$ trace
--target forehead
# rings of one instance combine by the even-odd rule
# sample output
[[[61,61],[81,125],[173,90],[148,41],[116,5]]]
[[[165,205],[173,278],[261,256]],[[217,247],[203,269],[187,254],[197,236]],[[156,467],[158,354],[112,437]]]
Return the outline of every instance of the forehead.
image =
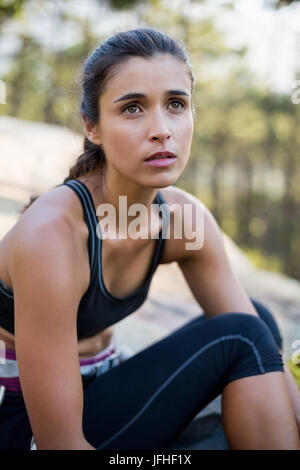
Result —
[[[110,101],[118,98],[123,94],[131,92],[140,92],[148,95],[162,93],[166,90],[173,89],[182,89],[191,94],[191,79],[188,73],[187,68],[185,63],[175,58],[168,54],[161,54],[157,56],[148,58],[136,57],[132,57],[121,63],[116,67],[107,83],[106,89],[102,97],[103,101],[109,100]]]

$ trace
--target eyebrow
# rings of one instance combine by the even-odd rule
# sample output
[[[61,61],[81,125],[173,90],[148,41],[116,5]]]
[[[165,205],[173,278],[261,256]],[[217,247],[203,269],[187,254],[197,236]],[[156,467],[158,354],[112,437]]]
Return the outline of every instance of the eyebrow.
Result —
[[[124,101],[129,99],[138,98],[146,98],[146,95],[141,93],[128,93],[115,100],[114,103],[116,103],[120,101]],[[186,92],[183,90],[169,90],[165,92],[165,95],[169,96],[170,95],[182,95],[190,97],[190,95]]]

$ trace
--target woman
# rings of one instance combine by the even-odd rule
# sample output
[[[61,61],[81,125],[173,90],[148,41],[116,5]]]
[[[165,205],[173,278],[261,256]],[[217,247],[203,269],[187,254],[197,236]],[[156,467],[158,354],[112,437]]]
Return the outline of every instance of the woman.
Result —
[[[211,213],[194,196],[173,186],[187,164],[192,140],[194,115],[192,97],[194,81],[184,45],[160,32],[147,28],[119,33],[108,39],[91,54],[84,67],[81,111],[85,132],[84,151],[63,183],[37,199],[22,215],[18,222],[0,243],[1,315],[1,339],[5,341],[7,358],[6,373],[1,373],[6,392],[0,411],[1,448],[29,449],[33,436],[37,449],[154,449],[166,447],[205,405],[222,392],[222,415],[227,439],[232,449],[300,449],[295,415],[296,391],[286,377],[280,352],[281,340],[277,326],[270,312],[260,304],[250,300],[232,273],[223,245],[221,232]],[[118,355],[114,368],[106,366],[113,357],[111,326],[137,309],[146,299],[151,279],[158,264],[177,262],[205,313],[158,342],[124,361]],[[205,240],[199,249],[187,249],[188,236],[174,237],[175,230],[196,222],[201,209],[204,218]],[[142,236],[136,237],[134,221],[134,203],[146,210],[150,228],[144,218],[139,227]],[[180,219],[173,206],[182,210],[186,204],[192,209]],[[115,236],[105,236],[104,220],[110,227],[116,228]],[[129,218],[124,211],[118,196],[126,197]],[[103,218],[109,207],[116,211],[108,221]],[[17,376],[6,374],[10,366]]]

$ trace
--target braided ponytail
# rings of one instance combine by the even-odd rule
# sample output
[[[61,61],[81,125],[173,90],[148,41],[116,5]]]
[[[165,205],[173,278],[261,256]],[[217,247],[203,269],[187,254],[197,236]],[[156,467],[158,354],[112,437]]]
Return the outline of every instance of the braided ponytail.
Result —
[[[63,183],[64,183],[72,179],[75,179],[97,168],[101,168],[105,162],[105,155],[101,147],[97,145],[92,142],[85,136],[84,140],[83,145],[84,152],[78,157],[74,165],[70,168],[68,176],[64,179]]]

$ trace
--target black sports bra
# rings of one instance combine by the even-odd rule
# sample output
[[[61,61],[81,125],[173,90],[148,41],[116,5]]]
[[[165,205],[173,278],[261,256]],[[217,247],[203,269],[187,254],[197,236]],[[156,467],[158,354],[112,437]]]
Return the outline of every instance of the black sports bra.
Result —
[[[82,298],[79,305],[77,319],[77,333],[78,339],[90,337],[121,320],[136,310],[143,304],[146,299],[152,278],[161,258],[165,240],[165,235],[169,219],[169,209],[162,196],[158,190],[156,201],[160,206],[163,219],[163,227],[159,233],[156,248],[149,271],[142,285],[133,293],[123,298],[118,298],[110,294],[106,288],[103,280],[102,269],[102,238],[98,237],[96,232],[98,221],[94,204],[90,193],[85,184],[77,180],[70,180],[62,184],[69,186],[78,196],[82,205],[84,218],[89,230],[89,236],[88,241],[91,276],[89,286]],[[14,334],[14,302],[13,291],[0,280],[0,326]]]

